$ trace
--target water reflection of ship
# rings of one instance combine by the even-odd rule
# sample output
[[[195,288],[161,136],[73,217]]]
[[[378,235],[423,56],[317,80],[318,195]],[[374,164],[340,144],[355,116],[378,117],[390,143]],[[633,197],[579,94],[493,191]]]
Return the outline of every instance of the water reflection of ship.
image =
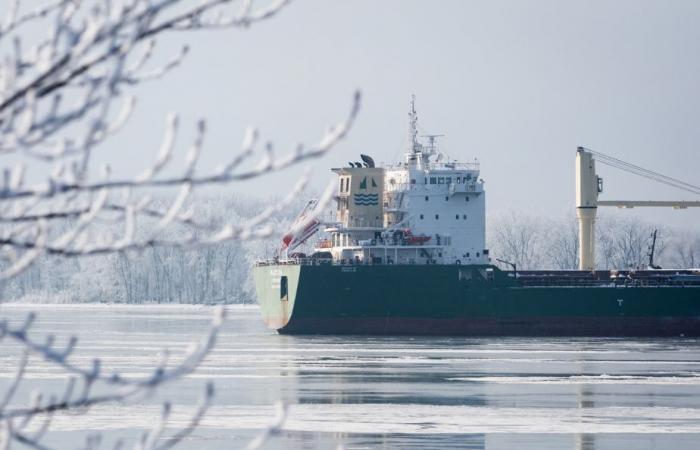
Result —
[[[575,450],[594,450],[596,447],[596,435],[591,433],[580,433],[575,435]]]
[[[592,387],[580,383],[577,387],[577,391],[578,409],[581,410],[595,407],[595,403],[594,398],[595,394]],[[575,436],[575,444],[574,448],[577,450],[594,450],[596,446],[596,435],[591,433],[577,433]]]
[[[335,343],[329,343],[325,337],[311,337],[282,336],[280,350],[287,356],[277,365],[279,384],[274,395],[290,405],[318,405],[320,411],[326,405],[390,405],[396,416],[386,419],[402,423],[403,406],[425,405],[483,407],[488,406],[487,394],[484,389],[485,383],[445,383],[448,379],[454,376],[454,371],[428,370],[423,365],[417,366],[400,362],[401,356],[383,352],[378,355],[363,349],[377,348],[377,342],[370,342],[362,338],[350,341],[344,340],[340,354],[334,350]],[[442,424],[430,423],[427,418],[425,423],[416,424],[425,429],[427,433],[348,433],[342,430],[320,430],[314,433],[291,430],[284,433],[288,442],[308,443],[308,448],[316,448],[330,444],[330,448],[344,442],[351,442],[365,448],[412,448],[422,441],[426,447],[448,449],[452,448],[487,449],[487,435],[483,433],[434,433],[433,430]],[[439,390],[422,389],[421,386],[439,386]],[[347,353],[346,349],[359,348],[358,353]],[[327,417],[318,420],[334,420]]]

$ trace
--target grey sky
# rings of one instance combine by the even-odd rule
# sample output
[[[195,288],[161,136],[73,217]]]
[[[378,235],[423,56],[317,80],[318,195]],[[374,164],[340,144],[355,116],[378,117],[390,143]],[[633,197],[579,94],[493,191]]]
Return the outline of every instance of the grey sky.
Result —
[[[478,157],[487,185],[487,211],[531,210],[553,217],[573,210],[575,148],[582,145],[695,184],[700,184],[700,26],[700,1],[512,1],[298,0],[276,18],[246,31],[218,32],[187,36],[193,51],[184,66],[159,83],[144,86],[132,124],[109,147],[121,157],[111,158],[118,171],[143,166],[157,148],[166,111],[181,111],[183,128],[189,136],[197,116],[210,119],[204,167],[222,160],[238,148],[245,125],[254,124],[283,151],[299,141],[314,143],[326,126],[345,117],[354,88],[361,88],[364,98],[360,117],[348,140],[314,165],[314,186],[320,188],[330,179],[329,167],[357,160],[361,151],[383,162],[400,158],[405,145],[407,104],[415,92],[422,131],[446,134],[441,146],[452,158],[467,160]],[[693,199],[691,195],[602,166],[599,171],[605,179],[605,199]],[[263,195],[283,194],[302,171],[296,170],[227,190]],[[637,210],[633,213],[650,220],[697,229],[700,211]],[[176,41],[169,42],[162,50],[175,52]]]

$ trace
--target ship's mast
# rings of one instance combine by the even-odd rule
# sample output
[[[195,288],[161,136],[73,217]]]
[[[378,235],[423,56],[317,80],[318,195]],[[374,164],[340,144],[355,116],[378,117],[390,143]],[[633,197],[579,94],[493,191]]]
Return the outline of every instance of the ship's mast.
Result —
[[[408,116],[408,128],[406,162],[410,168],[420,168],[422,164],[422,147],[418,140],[418,135],[417,124],[418,118],[415,106],[415,95],[412,94]]]

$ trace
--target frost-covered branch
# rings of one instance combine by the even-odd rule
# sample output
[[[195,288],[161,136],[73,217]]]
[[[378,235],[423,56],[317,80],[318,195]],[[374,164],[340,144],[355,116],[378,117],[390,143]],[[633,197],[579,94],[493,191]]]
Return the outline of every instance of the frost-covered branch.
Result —
[[[21,160],[4,169],[0,186],[0,278],[10,278],[29,268],[41,255],[85,256],[171,245],[178,247],[207,245],[232,240],[269,236],[271,214],[247,224],[224,224],[217,229],[195,222],[191,205],[194,191],[201,186],[237,183],[285,169],[324,154],[346,136],[359,110],[360,95],[356,92],[346,119],[329,129],[313,147],[298,145],[287,154],[277,155],[271,142],[260,143],[259,132],[251,127],[246,132],[240,150],[208,174],[196,169],[205,145],[206,121],[201,118],[180,170],[173,168],[179,125],[177,114],[168,115],[162,142],[151,163],[135,176],[112,179],[108,164],[95,171],[92,162],[104,141],[124,127],[138,102],[130,91],[137,85],[156,80],[177,68],[188,55],[188,47],[166,60],[157,51],[157,41],[167,33],[228,28],[243,28],[274,16],[288,4],[289,0],[276,0],[263,3],[249,0],[120,0],[98,1],[58,0],[31,11],[22,11],[23,2],[12,1],[0,26],[0,50],[5,43],[6,56],[0,63],[0,155],[13,155]],[[42,182],[31,184],[26,181],[26,169],[34,160],[53,165]],[[164,211],[154,207],[152,198],[143,192],[158,189],[174,194]],[[177,240],[162,239],[161,232],[171,226],[184,226],[191,231]],[[95,224],[102,222],[124,224],[121,232],[98,230]],[[59,231],[58,224],[70,221],[73,226]],[[25,33],[26,27],[38,27],[39,33]],[[138,229],[149,229],[151,233],[138,233]],[[278,212],[284,203],[270,209]]]
[[[280,401],[276,406],[277,413],[273,422],[265,429],[263,433],[258,436],[246,446],[245,450],[257,450],[263,447],[263,446],[270,438],[279,434],[282,430],[282,428],[287,419],[288,413],[288,405]]]
[[[180,216],[179,222],[188,225],[192,224],[194,229],[213,231],[208,237],[202,237],[194,233],[185,234],[174,238],[161,238],[162,227],[157,227],[147,234],[145,238],[138,239],[133,237],[128,241],[119,242],[111,240],[87,244],[74,248],[67,247],[50,243],[27,240],[11,240],[7,238],[0,238],[0,245],[6,245],[31,251],[39,251],[44,254],[68,257],[103,255],[113,253],[117,250],[124,251],[163,247],[174,248],[195,248],[232,240],[245,240],[269,237],[273,231],[273,227],[267,222],[281,212],[296,200],[308,182],[308,174],[296,184],[285,198],[236,226],[226,224],[218,228],[208,225],[202,225],[193,221],[189,215]],[[334,191],[334,184],[330,184],[324,192],[314,214],[319,214],[328,203]],[[149,215],[162,220],[166,220],[168,212],[162,212],[150,210]],[[123,208],[109,205],[104,208],[122,212]]]
[[[287,197],[236,223],[206,223],[195,214],[193,194],[201,186],[236,184],[297,165],[325,154],[350,131],[360,107],[360,93],[355,93],[346,118],[326,131],[315,146],[298,145],[289,152],[278,154],[271,142],[261,142],[258,129],[248,127],[240,148],[211,172],[198,170],[207,132],[206,119],[200,119],[179,170],[177,165],[179,119],[176,113],[168,114],[160,147],[153,150],[153,161],[133,176],[114,178],[107,163],[95,168],[95,159],[109,160],[109,154],[96,156],[108,139],[124,129],[138,103],[134,93],[137,86],[157,81],[183,64],[190,50],[186,44],[172,55],[161,55],[158,44],[167,34],[216,29],[244,28],[277,15],[290,0],[51,0],[32,10],[26,10],[26,2],[10,0],[0,21],[0,155],[6,158],[0,177],[0,280],[15,277],[46,255],[62,257],[95,256],[163,248],[186,250],[232,241],[242,241],[269,236],[279,215],[294,202],[308,181],[308,173],[291,190]],[[118,373],[106,373],[97,357],[90,367],[82,367],[70,359],[77,341],[73,337],[60,347],[52,334],[40,340],[32,333],[33,313],[19,326],[0,321],[0,340],[12,341],[24,349],[13,380],[0,398],[0,450],[8,449],[13,443],[36,449],[47,449],[43,439],[55,415],[69,411],[86,411],[96,404],[137,401],[164,384],[179,380],[196,370],[214,345],[223,315],[218,315],[206,337],[177,364],[170,364],[167,357],[144,378],[128,378]],[[172,405],[167,401],[155,426],[136,444],[139,449],[168,449],[187,437],[197,426],[213,400],[214,386],[207,385],[200,405],[184,428],[166,433]],[[69,377],[62,392],[55,395],[36,394],[26,403],[16,403],[30,354],[39,356]],[[285,415],[252,444],[254,449],[279,431]],[[88,436],[85,448],[98,448],[101,436]],[[325,206],[333,191],[328,189],[319,205]],[[153,191],[166,192],[154,200]]]
[[[107,189],[175,187],[185,185],[193,186],[228,183],[247,180],[285,169],[309,159],[321,156],[346,136],[358,113],[360,102],[360,93],[356,92],[349,115],[345,121],[329,129],[320,140],[317,146],[306,149],[300,145],[292,152],[277,159],[272,156],[271,144],[267,144],[265,153],[258,162],[255,168],[238,172],[234,171],[244,160],[252,157],[255,153],[252,145],[244,145],[244,151],[234,157],[231,162],[221,167],[211,174],[194,176],[194,167],[199,157],[200,148],[203,137],[203,123],[200,124],[200,130],[197,138],[187,158],[184,171],[180,176],[159,178],[154,176],[166,165],[163,161],[169,161],[171,154],[159,155],[156,161],[142,174],[132,179],[106,180],[91,183],[69,182],[53,179],[48,183],[24,189],[18,186],[0,190],[0,200],[11,200],[29,197],[52,198],[68,194],[94,192]],[[168,146],[168,153],[173,147]]]
[[[32,9],[20,0],[9,0],[0,6],[0,156],[6,158],[0,173],[0,282],[19,275],[45,256],[82,257],[154,251],[161,248],[188,250],[230,241],[239,242],[269,236],[281,212],[296,200],[309,179],[306,174],[284,199],[249,217],[230,223],[205,223],[195,212],[193,195],[200,186],[236,184],[307,162],[323,155],[347,135],[360,109],[360,92],[354,95],[346,117],[326,131],[315,146],[298,145],[286,153],[276,152],[272,143],[263,141],[254,126],[247,129],[241,147],[212,171],[206,172],[198,168],[207,133],[206,119],[197,121],[193,140],[188,143],[184,161],[177,163],[179,119],[177,113],[167,115],[160,148],[152,149],[153,161],[131,176],[113,177],[108,163],[97,167],[96,160],[110,161],[110,154],[102,154],[105,141],[124,129],[137,106],[136,87],[159,80],[185,63],[191,48],[186,44],[172,54],[161,54],[159,43],[170,34],[248,27],[279,14],[291,0],[49,0]],[[76,338],[59,347],[53,334],[40,341],[32,332],[33,314],[20,326],[0,321],[0,340],[13,341],[25,350],[18,362],[16,375],[0,399],[0,450],[17,443],[36,449],[48,448],[41,442],[55,414],[67,411],[84,411],[99,403],[135,401],[164,384],[185,377],[197,368],[214,345],[222,316],[217,318],[206,338],[178,364],[169,364],[166,357],[147,377],[132,380],[117,373],[106,374],[98,357],[90,367],[78,366],[71,358]],[[69,377],[62,394],[51,396],[38,393],[28,403],[19,405],[15,401],[31,353],[40,356]],[[160,421],[137,444],[140,449],[170,448],[190,434],[197,426],[215,394],[213,386],[207,385],[201,404],[186,427],[164,437],[172,407],[164,403]],[[89,436],[85,448],[97,448],[101,442],[100,436]],[[281,425],[271,427],[260,442],[275,434]],[[319,207],[325,206],[333,190],[327,190]]]
[[[17,370],[9,386],[0,400],[0,443],[4,443],[3,448],[8,448],[13,441],[34,448],[46,448],[40,441],[48,429],[55,413],[67,411],[86,412],[89,408],[98,404],[124,402],[145,397],[163,385],[179,380],[196,370],[213,348],[225,315],[224,308],[218,308],[216,312],[209,331],[201,341],[191,347],[181,362],[172,365],[165,356],[149,376],[141,378],[128,378],[118,373],[105,374],[100,358],[95,358],[89,368],[79,366],[70,361],[78,339],[73,336],[64,347],[58,348],[55,343],[55,336],[50,334],[40,341],[30,335],[36,317],[30,313],[22,324],[13,326],[6,321],[0,322],[0,343],[4,339],[12,340],[24,349],[17,366]],[[52,364],[56,370],[64,372],[69,378],[61,394],[45,397],[40,393],[35,393],[26,405],[18,406],[13,402],[25,373],[29,354],[33,354]],[[163,444],[160,439],[166,429],[171,407],[169,402],[164,402],[161,417],[154,428],[144,434],[137,449],[161,449],[170,448],[193,431],[211,404],[214,393],[213,385],[208,383],[199,406],[185,427],[177,431]],[[30,425],[42,420],[36,431],[29,433]],[[108,393],[93,394],[94,386],[99,386]]]
[[[230,183],[258,177],[322,155],[347,134],[359,110],[359,94],[357,94],[346,120],[328,131],[316,146],[305,150],[302,146],[286,156],[275,158],[270,145],[266,145],[264,155],[252,169],[237,171],[245,159],[254,156],[255,132],[248,133],[241,152],[211,175],[196,175],[194,168],[200,153],[205,130],[202,122],[199,127],[200,132],[189,150],[182,175],[162,178],[157,176],[170,159],[174,131],[170,127],[166,134],[163,145],[153,164],[142,173],[132,179],[108,180],[106,170],[102,180],[91,182],[80,182],[76,173],[59,179],[65,169],[62,165],[48,182],[31,188],[23,188],[21,176],[8,173],[9,180],[0,192],[0,202],[13,203],[13,208],[1,218],[0,222],[22,223],[20,226],[3,229],[0,235],[0,244],[12,265],[4,273],[5,277],[13,276],[43,253],[68,256],[90,255],[168,245],[180,246],[210,244],[232,239],[263,237],[270,234],[269,226],[253,230],[250,225],[236,226],[228,223],[205,239],[195,234],[177,241],[164,241],[154,236],[141,241],[134,240],[135,218],[140,215],[159,219],[155,230],[161,230],[174,222],[196,225],[191,219],[191,212],[183,210],[195,186]],[[124,234],[120,236],[103,236],[96,242],[88,237],[90,225],[105,212],[123,213]],[[177,188],[179,192],[165,213],[159,214],[149,207],[150,197],[135,197],[131,194],[135,189],[156,188]],[[51,239],[47,227],[49,221],[68,216],[77,217],[77,226],[70,231]],[[32,212],[44,206],[49,204],[47,212]],[[177,122],[169,118],[171,126]],[[279,210],[284,203],[271,210]],[[263,221],[257,220],[253,224],[258,225]]]

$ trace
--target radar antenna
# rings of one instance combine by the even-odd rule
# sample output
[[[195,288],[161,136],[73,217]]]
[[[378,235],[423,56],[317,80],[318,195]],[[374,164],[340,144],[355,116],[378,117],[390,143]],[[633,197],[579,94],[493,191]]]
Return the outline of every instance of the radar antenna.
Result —
[[[426,152],[428,156],[433,155],[438,153],[437,150],[437,143],[436,145],[437,138],[443,137],[446,135],[442,134],[425,134],[427,135],[422,135],[420,136],[428,139],[427,152]]]

